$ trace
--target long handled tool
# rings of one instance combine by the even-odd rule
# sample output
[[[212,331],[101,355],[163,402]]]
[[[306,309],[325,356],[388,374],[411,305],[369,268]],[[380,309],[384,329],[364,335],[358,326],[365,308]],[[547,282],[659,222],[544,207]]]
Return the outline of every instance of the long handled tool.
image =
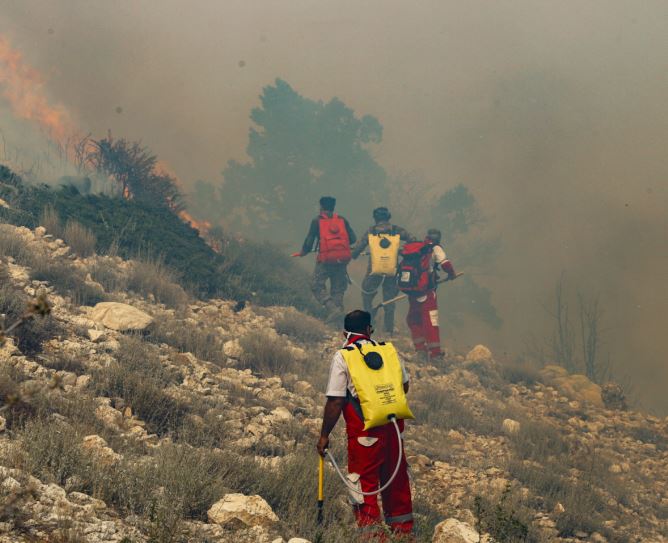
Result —
[[[322,524],[323,518],[324,492],[324,457],[319,456],[319,468],[318,489],[317,512],[317,521],[318,525]]]
[[[375,316],[379,309],[397,302],[408,297],[408,294],[404,293],[381,303],[375,306],[372,310],[372,315]],[[461,276],[465,273],[462,272],[458,272],[453,279],[451,279],[448,277],[436,281],[436,284],[439,284],[447,282]]]

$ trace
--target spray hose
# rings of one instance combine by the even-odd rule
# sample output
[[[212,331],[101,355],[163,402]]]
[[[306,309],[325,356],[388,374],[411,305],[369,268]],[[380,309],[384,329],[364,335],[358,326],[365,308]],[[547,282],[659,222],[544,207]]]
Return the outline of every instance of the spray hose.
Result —
[[[395,478],[399,470],[403,456],[403,446],[400,429],[397,423],[396,417],[392,416],[390,419],[395,428],[398,442],[399,452],[397,463],[395,468],[389,480],[381,487],[377,490],[369,492],[364,492],[351,484],[347,478],[343,474],[330,451],[327,448],[326,453],[328,457],[345,486],[352,492],[365,496],[374,496],[379,494],[389,487]]]

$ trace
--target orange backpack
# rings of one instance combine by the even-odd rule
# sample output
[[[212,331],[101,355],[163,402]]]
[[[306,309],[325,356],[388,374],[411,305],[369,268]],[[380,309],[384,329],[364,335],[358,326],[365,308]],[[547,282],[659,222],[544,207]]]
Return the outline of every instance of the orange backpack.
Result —
[[[319,247],[318,262],[327,263],[348,263],[351,259],[351,253],[350,242],[344,219],[335,214],[330,217],[325,214],[321,215],[319,221]]]

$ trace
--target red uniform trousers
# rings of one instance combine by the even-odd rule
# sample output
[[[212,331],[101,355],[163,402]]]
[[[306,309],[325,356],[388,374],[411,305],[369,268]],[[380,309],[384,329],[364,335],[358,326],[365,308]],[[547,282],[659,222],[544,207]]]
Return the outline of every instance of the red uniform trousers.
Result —
[[[391,476],[397,464],[399,449],[396,432],[392,423],[365,431],[360,417],[352,403],[348,402],[343,412],[346,423],[348,439],[348,473],[358,474],[362,492],[370,492],[376,490],[385,484]],[[404,453],[396,476],[391,485],[381,493],[381,498],[385,521],[396,534],[411,534],[413,526],[412,504],[407,460]],[[381,518],[377,495],[372,496],[363,496],[364,503],[354,505],[354,512],[358,525],[372,539],[380,535]],[[377,438],[373,444],[369,444],[367,440],[358,438]],[[404,423],[400,420],[398,424],[403,434]]]
[[[442,354],[440,340],[440,334],[438,320],[438,309],[436,291],[432,290],[421,296],[409,295],[409,311],[407,317],[407,321],[416,351],[427,353],[431,356],[438,356]]]

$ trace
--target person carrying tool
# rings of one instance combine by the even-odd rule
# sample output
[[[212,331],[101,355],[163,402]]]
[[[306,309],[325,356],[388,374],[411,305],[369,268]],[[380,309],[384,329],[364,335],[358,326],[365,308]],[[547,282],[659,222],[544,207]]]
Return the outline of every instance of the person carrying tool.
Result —
[[[411,534],[413,526],[412,503],[406,458],[403,449],[402,433],[404,429],[404,419],[414,418],[405,400],[409,385],[409,377],[394,347],[389,343],[378,343],[371,339],[372,330],[370,313],[359,309],[346,314],[344,321],[345,346],[335,354],[331,363],[321,434],[317,444],[317,451],[322,457],[329,456],[350,492],[350,499],[358,526],[365,536],[371,539],[381,536],[383,531],[377,497],[380,493],[386,523],[395,534]],[[342,413],[345,421],[348,441],[348,475],[344,478],[328,450],[329,436]]]
[[[312,291],[315,297],[329,312],[327,319],[332,320],[343,313],[343,298],[348,285],[347,265],[351,258],[351,244],[356,243],[356,236],[347,220],[334,212],[337,199],[324,195],[320,200],[320,213],[312,221],[301,251],[291,256],[302,257],[313,251],[316,245],[318,253],[311,286]],[[330,283],[330,291],[328,294],[326,284],[328,279]]]
[[[407,324],[410,330],[414,346],[420,358],[424,360],[443,358],[443,353],[441,349],[437,298],[436,293],[438,274],[439,269],[446,272],[449,280],[455,279],[457,275],[441,244],[441,232],[437,229],[429,229],[425,241],[406,244],[402,251],[403,259],[397,277],[398,289],[408,294],[409,304],[409,311],[407,317]]]
[[[411,242],[416,240],[408,231],[401,227],[390,223],[391,215],[387,207],[379,207],[373,210],[373,217],[375,224],[368,229],[366,235],[362,237],[352,249],[352,258],[356,259],[368,247],[370,256],[366,274],[361,285],[363,306],[365,311],[370,312],[373,318],[373,301],[381,285],[383,302],[389,300],[399,294],[395,279],[397,269],[398,257],[401,242]],[[391,336],[394,331],[395,304],[388,304],[384,309],[384,331]]]

